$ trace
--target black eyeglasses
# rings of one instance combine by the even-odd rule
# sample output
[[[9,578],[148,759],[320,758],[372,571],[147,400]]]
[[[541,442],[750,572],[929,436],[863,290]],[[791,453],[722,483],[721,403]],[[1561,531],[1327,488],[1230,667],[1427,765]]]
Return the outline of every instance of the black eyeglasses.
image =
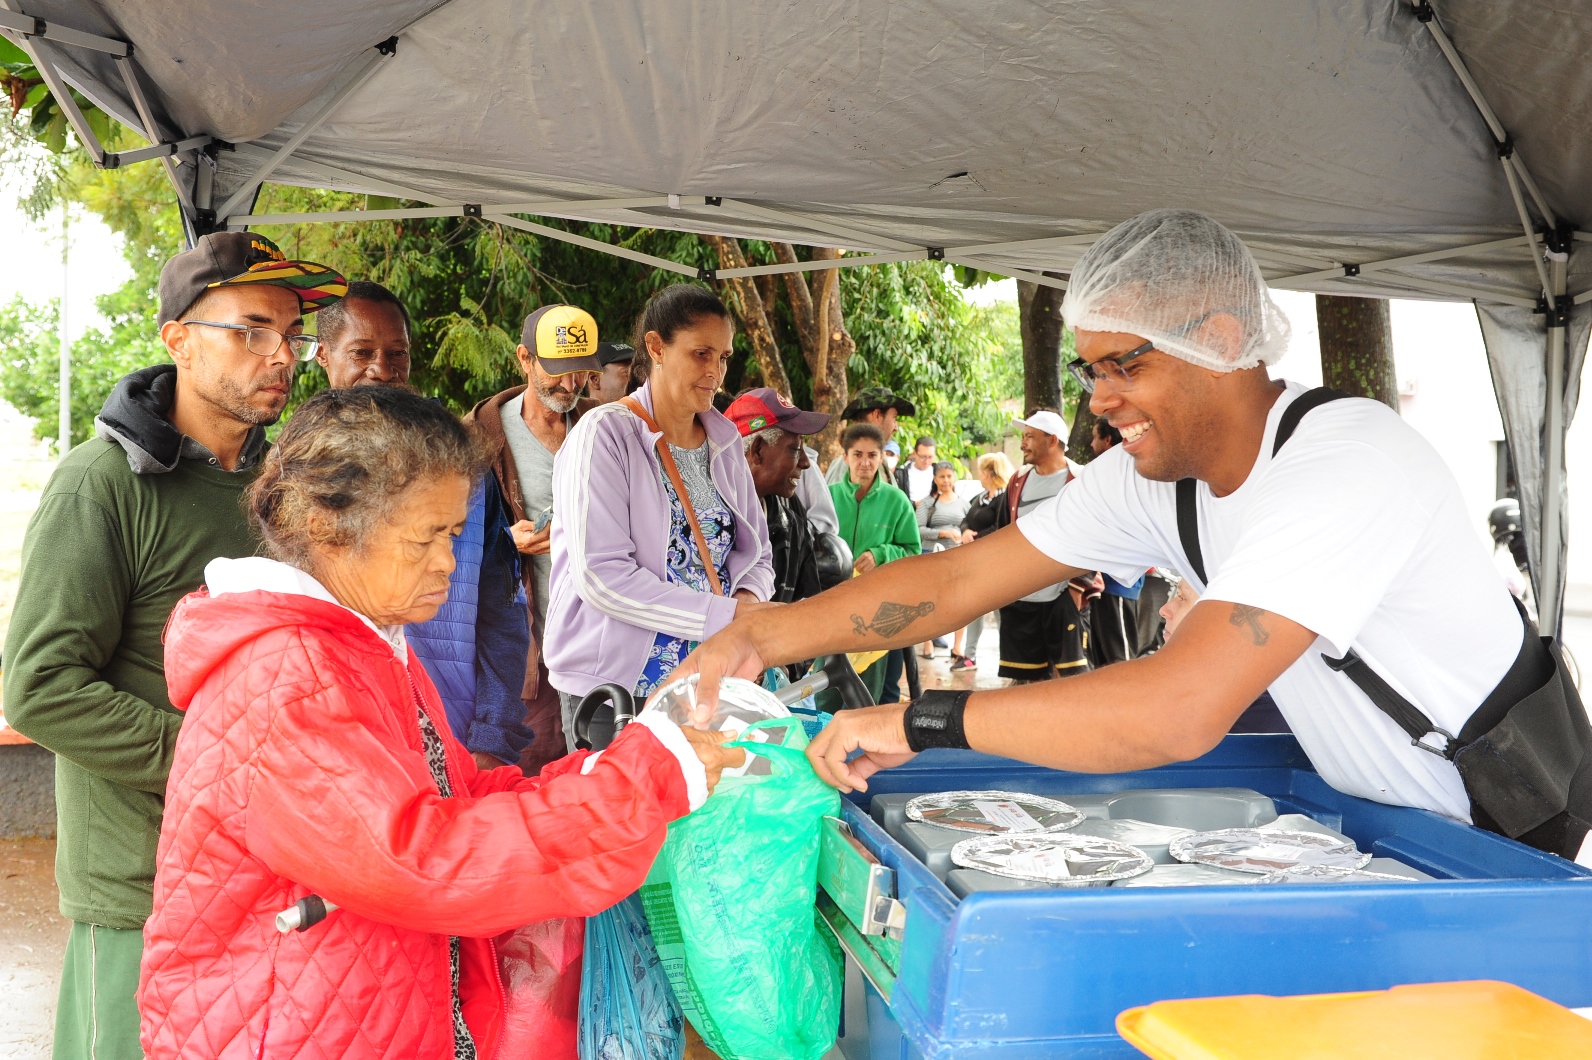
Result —
[[[268,327],[198,320],[182,321],[184,325],[197,325],[242,332],[248,351],[260,357],[271,357],[285,342],[297,361],[308,361],[315,356],[319,347],[318,340],[313,336],[304,334],[286,335]]]
[[[1087,393],[1093,393],[1098,381],[1107,381],[1117,388],[1123,390],[1132,389],[1132,380],[1124,368],[1127,363],[1155,349],[1155,343],[1148,341],[1127,352],[1093,362],[1088,362],[1078,357],[1066,366]]]

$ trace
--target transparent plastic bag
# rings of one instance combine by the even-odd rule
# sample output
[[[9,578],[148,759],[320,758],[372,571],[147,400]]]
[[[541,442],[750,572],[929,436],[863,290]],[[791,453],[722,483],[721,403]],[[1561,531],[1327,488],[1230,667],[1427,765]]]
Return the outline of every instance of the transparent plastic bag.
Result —
[[[841,959],[837,944],[816,919],[817,860],[823,817],[839,813],[839,795],[817,777],[802,750],[806,733],[786,718],[750,724],[738,745],[768,764],[725,779],[701,808],[670,825],[668,839],[641,892],[660,955],[683,1012],[711,1050],[725,1060],[818,1060],[834,1045],[840,1012]],[[778,743],[758,742],[763,733],[779,732]]]
[[[660,960],[639,896],[634,895],[587,919],[583,968],[580,982],[578,1052],[579,1060],[680,1060],[684,1051],[683,1019]],[[533,1051],[516,1055],[533,1056],[551,1055]]]
[[[498,1056],[535,1056],[558,1060],[573,1060],[577,1055],[576,1041],[581,987],[585,926],[582,917],[544,920],[501,935],[495,941],[505,995],[504,1023],[498,1049]]]

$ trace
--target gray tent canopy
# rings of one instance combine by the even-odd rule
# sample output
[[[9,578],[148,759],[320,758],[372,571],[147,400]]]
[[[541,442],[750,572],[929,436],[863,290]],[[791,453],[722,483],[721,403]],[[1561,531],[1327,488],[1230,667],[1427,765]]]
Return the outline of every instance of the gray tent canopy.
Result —
[[[0,31],[32,51],[53,87],[64,80],[157,146],[107,155],[79,118],[76,132],[105,166],[158,158],[176,185],[189,236],[218,228],[327,219],[330,215],[253,215],[262,181],[363,192],[433,205],[409,210],[345,212],[339,218],[472,215],[696,276],[697,269],[585,239],[530,219],[554,217],[847,248],[842,265],[933,258],[1058,286],[1091,241],[1118,221],[1155,206],[1200,208],[1240,233],[1275,288],[1361,296],[1466,300],[1476,303],[1516,471],[1544,631],[1558,629],[1566,548],[1564,449],[1592,318],[1592,208],[1592,20],[1546,0],[1216,0],[1201,4],[991,1],[970,7],[915,0],[860,5],[648,0],[593,5],[572,0],[344,0],[309,12],[208,0],[0,0]],[[721,276],[834,266],[829,262],[718,271]]]

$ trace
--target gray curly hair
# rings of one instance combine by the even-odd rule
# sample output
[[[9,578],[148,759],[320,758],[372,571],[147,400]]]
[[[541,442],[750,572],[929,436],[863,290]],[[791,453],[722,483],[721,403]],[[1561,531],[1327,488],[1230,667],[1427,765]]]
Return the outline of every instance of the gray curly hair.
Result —
[[[271,556],[308,571],[313,553],[326,548],[362,547],[374,527],[391,516],[403,493],[417,482],[457,474],[476,482],[484,467],[480,447],[458,420],[435,401],[406,390],[384,386],[320,391],[292,415],[244,498],[248,515]]]

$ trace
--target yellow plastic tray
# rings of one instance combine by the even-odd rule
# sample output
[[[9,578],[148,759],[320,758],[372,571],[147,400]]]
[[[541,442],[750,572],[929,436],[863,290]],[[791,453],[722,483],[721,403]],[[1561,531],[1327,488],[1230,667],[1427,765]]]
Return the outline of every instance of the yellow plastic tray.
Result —
[[[1403,985],[1387,991],[1290,997],[1244,996],[1166,1001],[1124,1011],[1116,1021],[1121,1036],[1154,1060],[1342,1060],[1366,1058],[1409,1060],[1585,1060],[1592,1057],[1592,1023],[1563,1007],[1512,984],[1488,981]]]

